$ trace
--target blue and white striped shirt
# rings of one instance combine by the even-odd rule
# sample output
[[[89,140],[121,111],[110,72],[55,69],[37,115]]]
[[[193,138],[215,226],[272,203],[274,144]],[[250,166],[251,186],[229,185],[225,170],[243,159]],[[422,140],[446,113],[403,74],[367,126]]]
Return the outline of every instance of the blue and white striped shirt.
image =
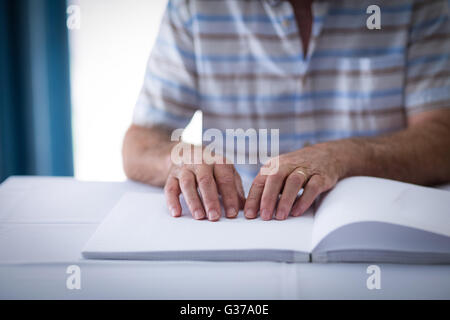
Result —
[[[372,136],[404,129],[410,115],[437,108],[450,107],[450,28],[448,0],[377,0],[314,1],[312,33],[306,58],[303,50],[293,9],[289,1],[250,0],[170,0],[149,62],[145,80],[134,114],[134,123],[143,126],[162,125],[172,128],[181,128],[187,125],[196,109],[203,111],[203,129],[259,128],[280,130],[280,153],[301,148],[306,144],[357,136]],[[366,25],[368,7],[374,3],[381,8],[381,30],[369,30]]]

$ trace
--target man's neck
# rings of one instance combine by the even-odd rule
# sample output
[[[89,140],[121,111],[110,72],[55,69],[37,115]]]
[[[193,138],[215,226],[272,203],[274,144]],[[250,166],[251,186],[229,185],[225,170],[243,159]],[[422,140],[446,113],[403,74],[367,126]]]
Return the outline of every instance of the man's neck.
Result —
[[[293,8],[295,14],[298,27],[302,42],[303,48],[303,52],[305,58],[308,53],[309,44],[311,36],[313,19],[312,12],[312,4],[313,0],[289,0]]]

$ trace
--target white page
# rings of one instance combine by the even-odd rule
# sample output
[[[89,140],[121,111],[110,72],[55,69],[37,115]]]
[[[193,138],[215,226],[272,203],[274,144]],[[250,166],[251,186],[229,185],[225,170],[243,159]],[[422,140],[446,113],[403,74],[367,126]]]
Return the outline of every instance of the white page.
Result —
[[[119,252],[160,252],[238,250],[290,250],[300,252],[309,252],[313,220],[313,215],[309,213],[299,218],[290,218],[285,221],[264,221],[260,219],[246,220],[241,211],[237,219],[230,219],[222,218],[219,222],[200,221],[194,220],[190,214],[185,214],[179,218],[174,218],[170,216],[166,207],[164,195],[155,193],[126,193],[116,206],[102,223],[84,248],[83,252],[96,253]]]
[[[341,181],[324,199],[316,213],[312,238],[312,249],[325,237],[333,231],[345,225],[358,222],[374,221],[395,224],[427,231],[446,236],[450,236],[450,192],[384,179],[368,177],[353,177]]]

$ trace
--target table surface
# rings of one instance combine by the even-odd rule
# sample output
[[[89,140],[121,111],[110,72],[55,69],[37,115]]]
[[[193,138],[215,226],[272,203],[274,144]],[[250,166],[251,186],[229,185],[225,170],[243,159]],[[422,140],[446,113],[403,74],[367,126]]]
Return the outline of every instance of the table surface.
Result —
[[[68,178],[26,177],[12,177],[0,185],[0,299],[410,299],[450,299],[450,265],[411,265],[379,264],[381,271],[381,290],[369,290],[366,285],[368,264],[332,264],[252,262],[200,262],[110,261],[92,261],[83,259],[80,254],[81,249],[100,223],[125,192],[163,192],[159,189],[132,182],[83,182]],[[70,290],[66,288],[67,268],[72,265],[80,266],[81,273],[81,290]]]

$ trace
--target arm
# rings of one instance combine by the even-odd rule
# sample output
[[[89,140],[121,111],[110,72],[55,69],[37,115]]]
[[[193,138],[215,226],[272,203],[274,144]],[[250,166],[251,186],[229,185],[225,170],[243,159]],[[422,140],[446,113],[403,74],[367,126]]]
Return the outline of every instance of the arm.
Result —
[[[235,217],[242,206],[244,197],[241,180],[233,166],[228,164],[202,164],[171,162],[171,152],[179,142],[170,141],[171,131],[176,128],[183,128],[188,124],[199,104],[196,59],[191,58],[195,53],[194,37],[186,25],[192,18],[188,0],[169,0],[158,35],[159,42],[154,46],[148,65],[144,84],[136,106],[132,125],[126,134],[123,146],[123,161],[126,175],[131,179],[157,186],[164,186],[167,204],[172,216],[179,217],[182,210],[179,198],[182,193],[193,216],[197,219],[207,218],[213,222],[221,217],[220,194],[226,211],[226,216],[230,218]],[[193,55],[186,55],[182,52],[189,52]],[[182,145],[190,150],[192,146]]]
[[[131,125],[124,138],[123,149],[122,153],[124,170],[128,178],[152,185],[162,187],[165,183],[168,176],[171,163],[170,156],[171,150],[176,143],[170,141],[170,134],[168,130],[161,126],[155,126],[148,128],[135,125]]]
[[[281,196],[275,215],[276,219],[285,219],[290,212],[294,217],[303,214],[320,194],[332,188],[339,180],[350,176],[361,175],[381,177],[428,185],[450,181],[450,114],[448,101],[450,101],[450,79],[444,71],[449,70],[448,50],[449,46],[448,38],[441,36],[449,33],[450,29],[448,0],[430,2],[413,1],[413,5],[405,57],[406,61],[405,77],[404,104],[405,112],[408,118],[408,125],[406,129],[393,134],[370,138],[354,138],[322,143],[278,157],[279,171],[269,176],[258,175],[254,181],[245,205],[245,213],[248,218],[255,218],[259,210],[262,218],[266,220],[271,219],[280,192]],[[300,188],[304,189],[302,196],[296,199]],[[413,61],[423,61],[417,64]]]
[[[123,151],[123,161],[126,174],[130,179],[157,186],[165,186],[166,204],[174,217],[180,217],[182,210],[179,197],[182,192],[193,217],[200,220],[206,217],[213,222],[221,217],[221,208],[219,200],[221,194],[227,217],[232,218],[237,216],[238,212],[243,206],[245,199],[241,179],[234,166],[224,162],[211,164],[194,164],[192,160],[187,163],[175,164],[171,159],[172,149],[179,143],[170,141],[170,132],[162,127],[155,126],[148,128],[132,125],[127,132],[124,140]]]
[[[380,177],[404,181],[419,184],[436,184],[450,181],[450,110],[443,109],[424,112],[410,118],[408,128],[393,134],[374,138],[353,138],[327,142],[315,145],[282,155],[268,163],[265,167],[273,167],[273,161],[278,161],[278,170],[274,174],[266,176],[260,174],[255,178],[245,205],[245,214],[247,218],[255,218],[259,210],[262,217],[265,221],[271,219],[279,194],[282,193],[275,216],[279,220],[286,219],[290,211],[293,216],[300,216],[306,211],[320,194],[330,189],[342,178],[359,175]],[[297,195],[301,188],[305,188],[302,196],[297,199]]]
[[[349,150],[349,155],[342,155],[345,165],[343,177],[359,175],[373,176],[403,181],[417,184],[430,185],[442,183],[450,181],[450,110],[433,110],[413,116],[409,119],[409,125],[407,129],[390,135],[376,138],[360,138],[345,140],[340,143],[342,150]]]

